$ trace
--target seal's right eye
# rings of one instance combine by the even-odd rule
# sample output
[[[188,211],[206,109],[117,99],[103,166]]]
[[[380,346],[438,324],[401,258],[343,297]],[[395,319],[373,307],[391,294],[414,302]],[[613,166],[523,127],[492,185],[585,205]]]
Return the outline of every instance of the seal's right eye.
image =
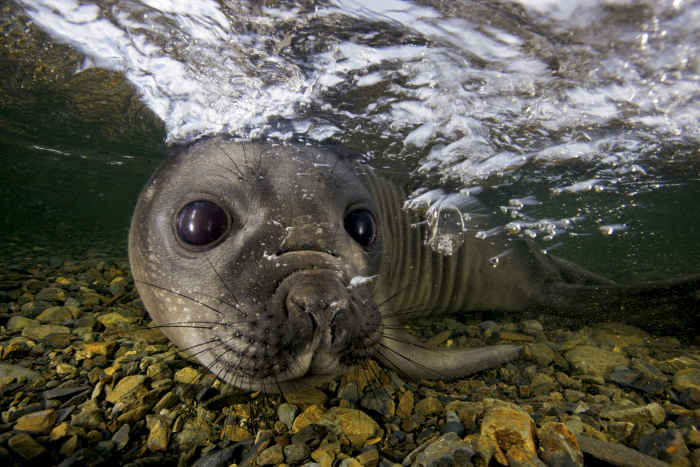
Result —
[[[231,222],[229,217],[221,206],[209,201],[194,201],[183,207],[178,216],[176,226],[177,232],[180,237],[185,243],[196,246],[205,246],[214,243],[229,231]]]

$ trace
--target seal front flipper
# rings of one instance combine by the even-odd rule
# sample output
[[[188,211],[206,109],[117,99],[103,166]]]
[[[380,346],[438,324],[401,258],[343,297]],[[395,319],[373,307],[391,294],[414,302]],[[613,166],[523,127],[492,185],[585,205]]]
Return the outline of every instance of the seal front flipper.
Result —
[[[377,356],[380,362],[389,368],[413,378],[436,379],[449,379],[460,378],[516,359],[520,356],[522,347],[513,345],[499,345],[480,348],[468,348],[454,349],[431,347],[425,345],[406,333],[393,330],[385,330]]]

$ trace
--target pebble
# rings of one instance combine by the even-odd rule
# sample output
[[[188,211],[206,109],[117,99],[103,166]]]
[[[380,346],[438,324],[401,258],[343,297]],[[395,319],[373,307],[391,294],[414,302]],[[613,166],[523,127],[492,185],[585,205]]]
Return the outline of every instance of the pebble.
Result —
[[[379,429],[379,425],[365,413],[359,410],[339,407],[332,407],[323,416],[319,422],[319,425],[330,428],[337,433],[344,434],[350,443],[357,447],[362,447],[367,440],[377,435]]]
[[[613,372],[615,365],[627,365],[628,360],[624,355],[599,348],[584,345],[573,348],[567,351],[564,356],[571,366],[581,374],[603,377],[607,377]]]
[[[658,433],[650,436],[639,438],[637,444],[641,452],[649,456],[671,464],[679,460],[688,456],[690,452],[686,445],[682,435],[680,431],[676,429],[671,429],[662,433]]]
[[[47,452],[45,448],[26,433],[22,433],[13,436],[7,441],[8,447],[22,458],[25,460],[31,460],[44,454]]]
[[[58,418],[54,409],[49,409],[25,415],[17,419],[14,429],[20,431],[29,432],[35,434],[49,434],[53,428]]]
[[[279,420],[285,424],[287,428],[291,430],[293,425],[294,420],[299,412],[299,408],[292,404],[287,403],[283,403],[278,407],[277,412]]]
[[[576,436],[565,424],[553,422],[547,422],[541,426],[537,433],[540,449],[540,457],[547,465],[558,466],[584,467],[584,456],[580,449]]]

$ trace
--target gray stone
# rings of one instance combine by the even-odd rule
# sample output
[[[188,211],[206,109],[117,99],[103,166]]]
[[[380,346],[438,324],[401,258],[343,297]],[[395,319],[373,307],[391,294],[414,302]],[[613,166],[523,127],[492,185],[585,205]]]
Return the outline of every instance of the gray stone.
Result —
[[[42,376],[38,373],[22,366],[9,364],[5,363],[0,363],[0,379],[8,377],[14,378],[18,378],[25,377],[29,380],[33,380]]]
[[[285,462],[289,464],[295,464],[302,463],[310,457],[311,451],[308,445],[304,444],[290,444],[284,448],[284,454]]]
[[[57,301],[64,301],[61,297],[64,293],[61,289],[51,287],[47,287],[40,290],[35,296],[35,300],[45,301],[50,302]]]
[[[41,314],[45,310],[51,307],[51,303],[44,301],[30,301],[21,306],[21,313],[27,314],[31,317],[34,318]]]
[[[294,420],[299,412],[299,408],[292,404],[286,403],[282,403],[278,408],[277,412],[279,420],[285,424],[290,431],[292,427]]]
[[[638,441],[638,445],[640,452],[668,463],[671,464],[680,459],[688,456],[690,452],[687,447],[680,431],[676,429],[670,429],[664,432],[645,437],[641,437]]]
[[[280,445],[274,445],[261,452],[257,459],[257,465],[279,465],[285,461],[285,456],[283,447]]]
[[[55,323],[59,323],[73,318],[73,316],[67,308],[56,306],[58,307],[51,307],[43,311],[40,315],[35,319],[43,324]]]
[[[547,422],[539,429],[537,438],[538,438],[540,449],[539,456],[549,466],[560,466],[583,467],[584,463],[584,457],[578,445],[575,434],[565,425],[561,423]]]
[[[27,327],[38,326],[41,324],[39,321],[22,316],[12,316],[8,321],[6,327],[8,331],[17,331],[22,330]]]
[[[8,445],[13,451],[26,460],[30,460],[42,455],[42,454],[46,453],[46,449],[36,441],[28,433],[23,433],[12,436],[8,441]]]
[[[611,465],[622,467],[668,467],[668,464],[622,445],[593,439],[585,436],[577,436],[577,441],[582,452],[588,456]]]
[[[537,343],[531,346],[531,350],[532,358],[536,361],[539,366],[544,367],[548,366],[553,360],[555,356],[555,353],[546,343],[542,342],[541,343]]]
[[[595,347],[583,345],[572,348],[564,354],[565,358],[579,373],[605,377],[609,376],[614,370],[615,365],[627,365],[628,361],[624,355]]]
[[[129,436],[130,428],[128,424],[124,424],[120,429],[115,432],[111,439],[114,444],[117,451],[121,450],[125,448],[129,440]]]
[[[394,416],[396,407],[392,398],[387,389],[380,388],[366,393],[361,402],[361,406],[369,410],[372,410],[384,416],[385,418],[390,419]]]
[[[36,341],[44,339],[50,334],[70,334],[71,330],[68,327],[56,325],[40,325],[42,326],[31,327],[27,327],[23,329],[22,333],[22,337]]]
[[[403,462],[403,466],[419,466],[423,467],[452,466],[459,466],[468,465],[474,455],[474,451],[470,443],[463,440],[454,433],[447,433],[431,443],[427,443],[417,448],[406,457]]]

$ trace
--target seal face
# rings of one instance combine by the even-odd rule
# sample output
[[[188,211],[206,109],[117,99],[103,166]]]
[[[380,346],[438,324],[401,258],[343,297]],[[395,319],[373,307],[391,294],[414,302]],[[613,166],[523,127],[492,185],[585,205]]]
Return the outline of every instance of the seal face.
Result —
[[[383,240],[382,226],[373,200],[351,165],[320,149],[240,144],[217,138],[200,142],[171,157],[157,170],[141,195],[132,222],[130,237],[130,259],[138,290],[152,318],[168,338],[220,378],[245,389],[279,390],[280,385],[316,384],[375,354],[383,332],[382,316],[369,281],[355,279],[376,276],[380,266]]]

